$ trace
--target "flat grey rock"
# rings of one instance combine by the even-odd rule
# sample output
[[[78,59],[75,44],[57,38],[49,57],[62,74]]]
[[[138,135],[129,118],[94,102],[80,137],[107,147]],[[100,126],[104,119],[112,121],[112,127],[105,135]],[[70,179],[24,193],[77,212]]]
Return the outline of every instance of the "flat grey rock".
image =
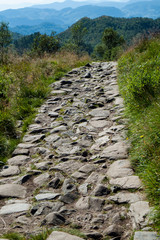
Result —
[[[25,135],[23,139],[24,140],[22,141],[28,143],[26,142],[35,143],[41,142],[39,141],[45,138],[45,134],[38,134],[36,135]]]
[[[9,159],[8,159],[7,163],[10,165],[14,166],[18,166],[25,165],[30,159],[30,157],[23,155],[18,155],[14,157],[13,157]]]
[[[53,231],[49,237],[48,236],[47,240],[84,240],[81,238],[76,236],[63,232]]]
[[[8,167],[4,169],[4,170],[0,172],[0,176],[5,177],[12,176],[20,174],[20,170],[18,166],[8,166]]]
[[[107,144],[110,140],[109,136],[105,136],[98,138],[95,140],[95,144],[92,145],[91,150],[100,150],[100,146],[101,147]]]
[[[110,111],[106,110],[103,108],[98,108],[96,109],[95,109],[89,112],[89,116],[90,115],[94,117],[101,117],[105,118],[109,117],[110,113]]]
[[[102,181],[105,177],[106,176],[99,173],[93,172],[89,175],[89,176],[85,181],[85,183],[92,184],[97,184],[102,182]]]
[[[51,110],[48,114],[48,116],[55,118],[57,118],[59,115],[59,113],[52,111]]]
[[[55,142],[60,139],[60,136],[56,134],[52,134],[48,136],[44,139],[45,141],[50,143],[51,141],[51,143],[54,142]]]
[[[78,171],[84,173],[89,173],[95,170],[96,168],[94,164],[85,164],[85,165],[81,167]]]
[[[89,204],[89,197],[81,197],[77,202],[75,205],[75,208],[79,210],[89,209],[90,205]]]
[[[29,210],[31,206],[30,204],[24,203],[15,203],[17,204],[12,204],[3,206],[0,210],[0,215],[5,215],[21,212],[25,212]]]
[[[51,133],[57,133],[62,131],[66,131],[67,129],[67,127],[63,125],[61,126],[55,127],[52,131],[51,129]]]
[[[50,94],[55,95],[63,95],[67,92],[63,90],[54,90],[50,92],[52,93]]]
[[[144,199],[143,195],[142,195],[139,193],[134,193],[124,192],[120,192],[116,194],[107,198],[109,201],[113,201],[117,203],[133,203],[138,201],[142,201]]]
[[[86,179],[87,178],[87,174],[82,172],[77,171],[75,172],[70,176],[72,177],[79,180]]]
[[[3,184],[5,185],[0,185],[0,197],[4,198],[5,197],[10,197],[25,198],[26,194],[26,188],[23,186],[16,184]]]
[[[45,224],[55,226],[61,225],[65,223],[65,219],[62,215],[57,212],[52,212],[48,214],[45,218],[42,223],[42,225],[47,225]]]
[[[118,160],[114,162],[110,165],[110,166],[107,172],[107,176],[110,178],[119,178],[133,175],[133,170],[131,168],[131,164],[129,160]]]
[[[128,157],[128,148],[126,144],[127,143],[121,142],[117,143],[116,143],[110,146],[106,147],[103,151],[101,155],[101,157],[105,157],[113,160],[124,159]]]
[[[39,194],[35,196],[35,197],[37,201],[47,200],[51,200],[56,198],[61,195],[57,193],[41,193],[43,194]]]
[[[44,173],[35,178],[34,177],[33,183],[38,186],[40,186],[47,182],[50,178],[50,176],[47,171],[46,173]]]
[[[90,208],[94,210],[95,211],[101,211],[102,210],[105,203],[105,200],[100,198],[92,197],[91,196],[89,201],[90,205]]]
[[[113,185],[117,186],[122,189],[139,189],[142,185],[142,184],[138,176],[127,176],[129,177],[124,177],[120,178],[112,179],[108,182],[112,185]]]
[[[27,155],[28,157],[29,153],[29,150],[25,148],[17,148],[17,150],[16,148],[12,154],[12,156],[21,155]]]
[[[22,149],[31,149],[29,148],[35,147],[35,144],[27,143],[21,143],[19,144],[18,144],[17,148]]]
[[[68,173],[72,173],[78,169],[84,164],[82,163],[77,161],[71,160],[68,161],[63,163],[61,163],[51,168],[50,170],[57,170]]]
[[[78,191],[83,195],[86,195],[88,193],[88,189],[89,185],[88,183],[85,183],[83,184],[78,187]]]
[[[137,231],[136,233],[135,231],[134,240],[159,240],[160,238],[160,236],[159,238],[156,232],[142,231]]]
[[[109,125],[111,123],[105,120],[94,120],[89,122],[93,127],[98,128],[102,128]]]
[[[140,229],[146,226],[147,226],[148,223],[150,210],[149,203],[145,201],[139,201],[131,204],[129,209],[130,211],[130,215],[132,220],[133,228],[136,229]]]

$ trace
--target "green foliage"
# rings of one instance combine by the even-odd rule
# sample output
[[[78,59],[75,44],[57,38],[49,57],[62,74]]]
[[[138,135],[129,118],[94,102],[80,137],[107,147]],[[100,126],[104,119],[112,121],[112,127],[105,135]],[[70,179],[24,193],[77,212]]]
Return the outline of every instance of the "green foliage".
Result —
[[[25,51],[29,51],[31,48],[33,44],[34,40],[38,35],[39,37],[39,33],[37,32],[35,33],[30,35],[19,37],[21,38],[15,39],[13,43],[16,50],[19,54],[23,54]]]
[[[119,71],[126,77],[125,82],[126,86],[122,90],[130,103],[132,100],[139,103],[139,107],[142,107],[151,104],[154,98],[155,98],[159,95],[160,85],[160,77],[159,73],[160,63],[160,42],[158,38],[153,41],[149,41],[146,44],[146,40],[136,47],[134,51],[128,52],[126,56],[122,57],[119,66]],[[123,82],[123,77],[121,77],[121,82]],[[126,75],[127,72],[127,77]]]
[[[47,229],[45,230],[44,230],[40,233],[35,235],[31,235],[27,237],[26,237],[23,235],[19,233],[13,232],[7,233],[3,235],[3,239],[4,238],[11,240],[46,240],[49,235],[51,234],[52,230]]]
[[[25,239],[21,234],[17,233],[6,233],[8,234],[4,234],[3,237],[10,240],[24,240]]]
[[[49,37],[47,34],[40,35],[42,34],[38,33],[35,39],[34,40],[32,51],[40,56],[41,56],[45,53],[55,53],[59,48],[60,47],[58,38],[54,36],[56,35],[55,34],[53,31]]]
[[[78,21],[77,24],[82,24],[84,29],[85,27],[87,30],[86,34],[84,36],[83,40],[85,44],[89,44],[90,48],[89,47],[90,52],[93,52],[94,47],[101,42],[102,37],[103,33],[106,28],[111,28],[115,30],[120,36],[123,36],[125,41],[127,45],[132,45],[132,41],[136,41],[139,39],[145,34],[155,32],[160,30],[160,18],[155,20],[146,18],[116,18],[105,16],[103,16],[98,18],[92,19],[85,17]],[[59,34],[58,35],[62,43],[62,45],[66,43],[70,39],[72,35],[71,30],[72,26],[65,31]]]
[[[160,38],[158,36],[149,40],[145,39],[136,46],[122,56],[119,61],[119,84],[121,93],[124,98],[126,106],[126,111],[125,116],[129,119],[128,124],[128,137],[131,142],[130,156],[132,161],[133,166],[141,178],[145,186],[146,192],[151,204],[155,205],[156,214],[153,214],[155,228],[160,232],[160,160],[160,96],[159,92],[160,88],[160,77],[159,73],[160,65]]]
[[[107,61],[113,60],[117,58],[118,54],[122,48],[121,46],[125,43],[123,42],[125,42],[123,37],[119,35],[116,31],[111,28],[106,28],[103,34],[102,39],[102,43],[97,45],[94,50],[94,52],[93,56],[97,58],[102,59],[109,60]]]
[[[6,58],[7,48],[11,42],[12,40],[11,34],[8,27],[8,24],[4,22],[1,22],[0,25],[0,62],[3,63],[4,63],[6,59],[4,58]]]
[[[83,24],[81,23],[77,23],[73,25],[71,29],[72,37],[74,43],[78,46],[84,45],[83,44],[83,38],[87,31],[87,29],[83,27]]]
[[[87,63],[89,59],[88,56],[84,56],[80,57],[72,53],[66,52],[58,52],[56,56],[50,55],[45,55],[44,57],[38,58],[29,57],[28,55],[21,56],[20,59],[18,56],[14,57],[14,61],[8,61],[8,63],[0,65],[0,167],[2,164],[2,160],[5,164],[5,162],[10,155],[13,151],[16,145],[27,130],[28,125],[32,122],[34,117],[37,112],[37,109],[47,97],[50,91],[50,84],[62,77],[66,72],[75,67],[80,66]],[[16,125],[17,120],[22,120],[22,125],[21,129],[17,130]],[[22,133],[20,137],[20,132]]]
[[[85,36],[87,32],[87,28],[82,26],[84,25],[80,22],[79,22],[75,24],[71,27],[71,38],[70,47],[69,45],[70,49],[72,46],[72,51],[74,51],[79,54],[80,54],[86,50],[87,49],[87,45],[84,42],[84,36]]]

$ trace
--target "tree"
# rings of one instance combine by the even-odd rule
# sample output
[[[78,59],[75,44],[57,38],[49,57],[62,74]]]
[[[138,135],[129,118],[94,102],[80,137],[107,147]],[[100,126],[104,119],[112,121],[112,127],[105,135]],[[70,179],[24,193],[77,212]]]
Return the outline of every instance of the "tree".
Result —
[[[119,51],[121,50],[122,46],[125,42],[124,38],[117,33],[116,31],[111,28],[106,28],[103,33],[102,38],[102,43],[97,45],[94,50],[94,54],[102,59],[111,60],[115,59],[117,56]]]
[[[2,22],[0,24],[0,62],[3,63],[5,62],[6,56],[8,51],[8,47],[12,40],[12,36],[10,30],[9,32],[8,23]]]
[[[77,50],[77,53],[79,53],[84,50],[85,50],[86,46],[86,45],[83,40],[84,36],[87,32],[87,28],[83,27],[83,24],[81,22],[77,22],[79,23],[74,24],[72,28],[71,29],[72,37],[72,41]]]
[[[37,36],[34,41],[32,50],[37,53],[37,54],[41,56],[45,53],[55,53],[60,47],[59,41],[58,38],[55,37],[55,32],[52,32],[50,36],[49,36],[46,34],[40,35],[42,34],[38,33]]]

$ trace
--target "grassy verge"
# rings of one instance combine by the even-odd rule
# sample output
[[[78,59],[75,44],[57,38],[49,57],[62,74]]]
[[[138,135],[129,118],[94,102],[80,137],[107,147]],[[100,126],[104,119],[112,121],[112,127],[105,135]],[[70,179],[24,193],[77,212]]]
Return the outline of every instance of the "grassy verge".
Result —
[[[10,56],[10,61],[4,65],[0,65],[0,165],[3,165],[23,135],[23,134],[27,129],[28,124],[30,124],[34,117],[36,113],[37,109],[48,95],[50,91],[49,85],[53,82],[57,80],[61,77],[68,71],[73,68],[81,66],[85,64],[90,60],[88,56],[82,56],[80,57],[73,53],[66,52],[58,52],[55,56],[47,55],[42,58],[32,58],[28,56],[19,57],[17,56]],[[16,128],[17,120],[21,120],[23,124],[22,129],[22,134],[19,135]]]
[[[81,237],[82,239],[86,239],[86,236],[78,230],[77,229],[67,228],[63,229],[65,228],[53,228],[49,229],[46,229],[41,232],[41,233],[34,235],[27,236],[27,237],[19,233],[12,232],[2,235],[2,238],[10,240],[46,240],[53,231],[56,231],[65,232],[75,236]]]
[[[119,61],[119,84],[121,93],[125,100],[126,110],[125,114],[128,119],[128,137],[131,143],[130,157],[134,168],[141,178],[144,184],[148,198],[152,206],[154,206],[155,210],[153,218],[154,226],[157,231],[160,231],[160,37],[155,37],[151,39],[143,41],[138,45],[131,49],[122,56]]]

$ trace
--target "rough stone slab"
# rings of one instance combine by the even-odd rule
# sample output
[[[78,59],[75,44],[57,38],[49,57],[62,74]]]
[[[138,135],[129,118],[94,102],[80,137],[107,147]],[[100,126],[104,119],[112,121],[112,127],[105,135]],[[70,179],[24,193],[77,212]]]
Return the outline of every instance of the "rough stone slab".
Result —
[[[48,113],[48,116],[57,118],[59,115],[57,112],[51,111]]]
[[[12,156],[21,155],[29,155],[29,150],[24,148],[17,148],[17,150],[16,148],[12,154]]]
[[[147,226],[148,222],[148,216],[150,212],[150,210],[149,203],[145,201],[139,201],[131,204],[129,209],[130,211],[130,215],[132,220],[133,228],[137,229],[141,229],[143,227]]]
[[[39,134],[35,135],[25,135],[23,139],[23,142],[37,143],[41,140],[45,138],[45,134]]]
[[[87,183],[85,183],[81,185],[78,187],[79,192],[83,195],[86,195],[88,192],[88,188],[89,184]]]
[[[42,225],[48,224],[54,226],[61,225],[65,223],[65,219],[62,215],[57,212],[52,212],[47,215],[42,223]]]
[[[25,198],[26,194],[26,188],[23,186],[16,184],[3,184],[5,185],[0,185],[0,197],[14,197]]]
[[[110,165],[110,166],[107,172],[107,176],[110,178],[119,178],[127,176],[129,176],[133,175],[133,170],[131,168],[131,164],[129,160],[118,160],[114,162]]]
[[[109,142],[110,140],[109,136],[104,136],[99,138],[98,137],[95,141],[95,144],[92,145],[91,150],[95,150],[94,149],[96,150],[100,150],[100,147],[103,146]]]
[[[0,171],[0,176],[5,177],[12,176],[20,174],[20,170],[18,166],[8,166],[10,167],[6,168],[1,172]]]
[[[18,166],[25,165],[30,159],[30,157],[23,155],[18,155],[14,157],[13,157],[9,159],[8,159],[7,163],[10,165],[14,166]]]
[[[138,193],[132,193],[126,192],[128,193],[124,192],[120,192],[116,194],[107,198],[109,200],[113,201],[117,203],[132,203],[143,200],[144,198],[143,196]]]
[[[95,168],[96,168],[94,164],[85,164],[85,165],[81,167],[78,171],[84,173],[89,173],[95,170]]]
[[[30,204],[24,203],[15,203],[17,204],[12,204],[3,206],[0,210],[0,215],[6,215],[20,212],[24,212],[25,210],[25,212],[29,210],[31,206]]]
[[[62,131],[66,131],[67,129],[68,128],[64,125],[60,125],[62,126],[55,127],[52,131],[51,129],[51,133],[57,133]]]
[[[110,113],[110,111],[106,110],[103,108],[97,108],[89,112],[89,116],[90,115],[94,117],[101,117],[105,118],[109,117]]]
[[[81,197],[77,202],[75,205],[75,208],[80,210],[89,209],[89,197]]]
[[[140,180],[138,176],[128,176],[130,177],[126,177],[120,178],[112,179],[108,182],[112,185],[115,185],[121,188],[122,189],[139,189],[142,185]]]
[[[33,148],[31,147],[35,147],[35,144],[27,143],[21,143],[19,144],[18,144],[17,148],[28,149]]]
[[[98,128],[102,128],[110,124],[110,122],[105,120],[94,120],[89,122],[93,127]]]
[[[103,175],[98,173],[92,172],[89,177],[85,180],[85,183],[92,184],[97,184],[102,182],[102,180],[106,177]]]
[[[134,240],[159,240],[160,238],[160,236],[159,238],[156,232],[142,231],[137,231],[136,233],[135,231]]]
[[[67,92],[66,91],[60,90],[55,90],[51,91],[51,94],[54,95],[63,95]]]
[[[62,171],[67,173],[71,173],[75,171],[80,168],[80,167],[84,164],[77,161],[71,160],[68,161],[63,163],[61,163],[59,164],[54,167],[53,167],[49,170],[57,170]]]
[[[84,240],[81,238],[67,233],[55,231],[51,233],[51,235],[46,239],[49,240]]]
[[[116,143],[110,146],[106,147],[103,151],[101,155],[101,157],[103,157],[115,160],[120,159],[124,159],[128,157],[128,148],[126,144],[127,143],[121,142],[117,143]]]
[[[44,139],[46,142],[55,142],[60,139],[60,136],[56,134],[52,134],[50,135]]]
[[[37,201],[48,200],[54,199],[58,197],[59,196],[61,195],[57,193],[42,193],[44,194],[39,194],[35,196],[35,197]]]
[[[82,179],[86,179],[87,178],[87,174],[82,172],[77,171],[75,172],[71,175],[71,177],[81,180]]]
[[[94,210],[95,211],[101,211],[105,203],[105,200],[100,198],[92,197],[90,197],[89,204],[90,204],[90,208]]]
[[[44,184],[48,179],[49,181],[50,176],[47,172],[43,174],[42,174],[35,178],[34,177],[33,183],[38,186],[40,186]]]

